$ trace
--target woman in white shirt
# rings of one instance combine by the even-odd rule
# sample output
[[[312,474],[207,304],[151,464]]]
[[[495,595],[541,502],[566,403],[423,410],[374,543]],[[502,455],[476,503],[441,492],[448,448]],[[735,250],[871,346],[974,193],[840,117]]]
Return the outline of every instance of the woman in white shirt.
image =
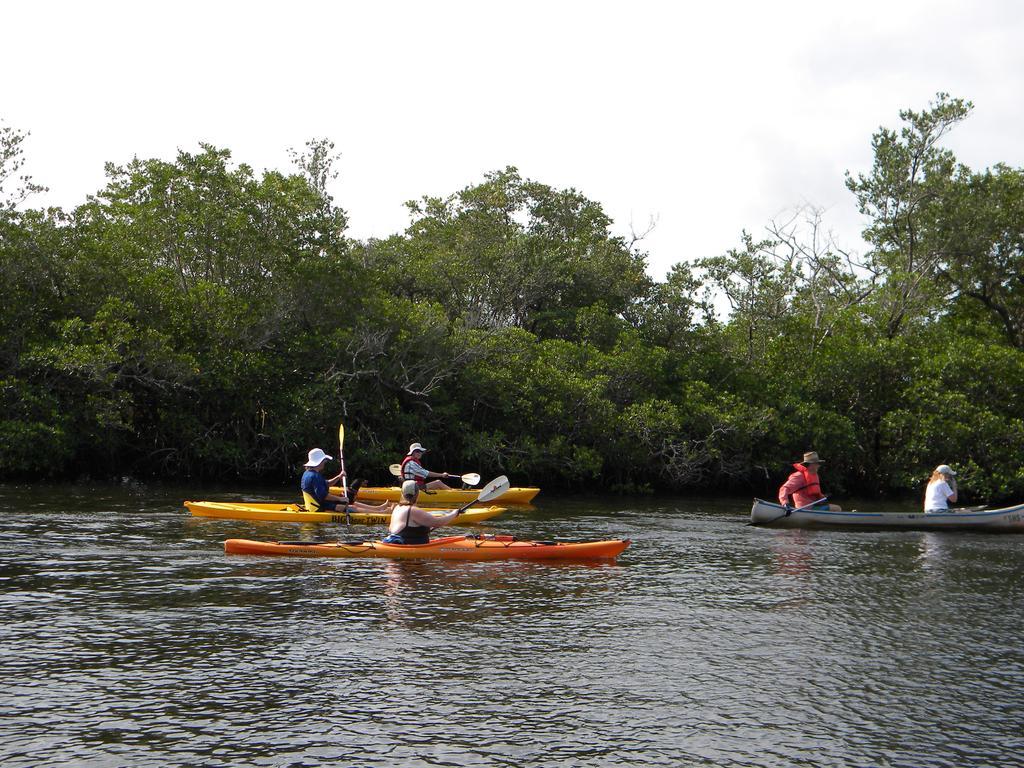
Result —
[[[956,473],[947,465],[943,464],[938,466],[931,475],[927,486],[924,503],[924,513],[941,513],[949,511],[949,502],[955,503],[957,499]]]

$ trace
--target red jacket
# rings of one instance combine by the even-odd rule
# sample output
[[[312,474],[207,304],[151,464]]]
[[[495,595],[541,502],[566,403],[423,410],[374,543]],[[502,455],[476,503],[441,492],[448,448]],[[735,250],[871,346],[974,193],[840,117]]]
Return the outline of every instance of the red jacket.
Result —
[[[417,483],[420,489],[423,490],[426,486],[427,478],[411,474],[407,476],[406,470],[406,466],[409,462],[413,461],[419,464],[411,454],[404,457],[401,463],[400,478],[400,482],[410,479],[414,479]]]
[[[779,490],[778,496],[780,504],[793,506],[798,508],[810,505],[815,501],[824,498],[817,474],[812,475],[804,465],[798,463],[793,465],[797,471],[793,472]]]

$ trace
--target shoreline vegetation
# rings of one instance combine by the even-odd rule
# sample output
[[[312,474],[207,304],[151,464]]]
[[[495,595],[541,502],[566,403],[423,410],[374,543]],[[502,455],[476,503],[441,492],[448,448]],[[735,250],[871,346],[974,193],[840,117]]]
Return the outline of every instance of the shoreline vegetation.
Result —
[[[968,503],[1024,499],[1024,170],[1000,164],[978,171],[959,163],[942,139],[970,115],[971,103],[940,93],[924,111],[901,111],[898,126],[874,133],[872,168],[847,172],[846,183],[866,224],[867,253],[855,254],[829,236],[820,210],[809,207],[766,225],[764,238],[745,233],[725,254],[678,262],[661,281],[647,275],[642,233],[617,237],[600,205],[573,189],[555,189],[506,167],[451,195],[411,201],[406,231],[360,241],[347,236],[347,215],[328,193],[338,156],[329,140],[314,140],[292,155],[294,170],[257,172],[216,146],[106,168],[107,184],[72,210],[30,207],[41,187],[21,172],[29,133],[0,124],[0,482],[78,477],[293,483],[310,446],[331,450],[339,419],[345,423],[348,476],[378,478],[413,439],[427,444],[430,469],[508,475],[514,483],[552,490],[761,493],[780,484],[805,450],[816,450],[827,460],[822,483],[833,497],[918,494],[936,463],[954,464]],[[731,308],[726,318],[715,313],[716,297]]]

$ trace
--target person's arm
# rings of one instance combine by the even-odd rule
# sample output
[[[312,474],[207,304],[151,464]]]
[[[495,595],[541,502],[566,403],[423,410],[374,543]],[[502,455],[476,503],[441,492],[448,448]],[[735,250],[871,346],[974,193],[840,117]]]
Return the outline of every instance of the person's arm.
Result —
[[[447,526],[454,522],[457,517],[459,510],[454,509],[443,515],[437,515],[418,507],[413,506],[410,511],[410,518],[413,523],[432,528]]]
[[[346,473],[343,469],[338,475],[334,477],[327,480],[328,485],[331,486],[337,485],[343,478],[347,477]]]
[[[778,494],[779,503],[784,506],[789,506],[789,497],[794,491],[798,489],[798,484],[802,479],[799,474],[793,473],[780,488]]]
[[[957,486],[955,478],[952,478],[946,483],[949,488],[950,492],[947,496],[947,500],[950,502],[955,503],[957,502]]]

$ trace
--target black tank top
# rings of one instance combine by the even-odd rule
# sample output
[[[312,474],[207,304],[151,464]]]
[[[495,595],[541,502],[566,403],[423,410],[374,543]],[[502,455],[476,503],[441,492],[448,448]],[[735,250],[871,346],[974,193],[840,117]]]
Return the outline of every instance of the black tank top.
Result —
[[[404,544],[425,544],[429,542],[429,533],[431,529],[426,526],[410,525],[409,517],[411,510],[409,505],[399,505],[406,507],[406,525],[396,534],[401,537]]]

